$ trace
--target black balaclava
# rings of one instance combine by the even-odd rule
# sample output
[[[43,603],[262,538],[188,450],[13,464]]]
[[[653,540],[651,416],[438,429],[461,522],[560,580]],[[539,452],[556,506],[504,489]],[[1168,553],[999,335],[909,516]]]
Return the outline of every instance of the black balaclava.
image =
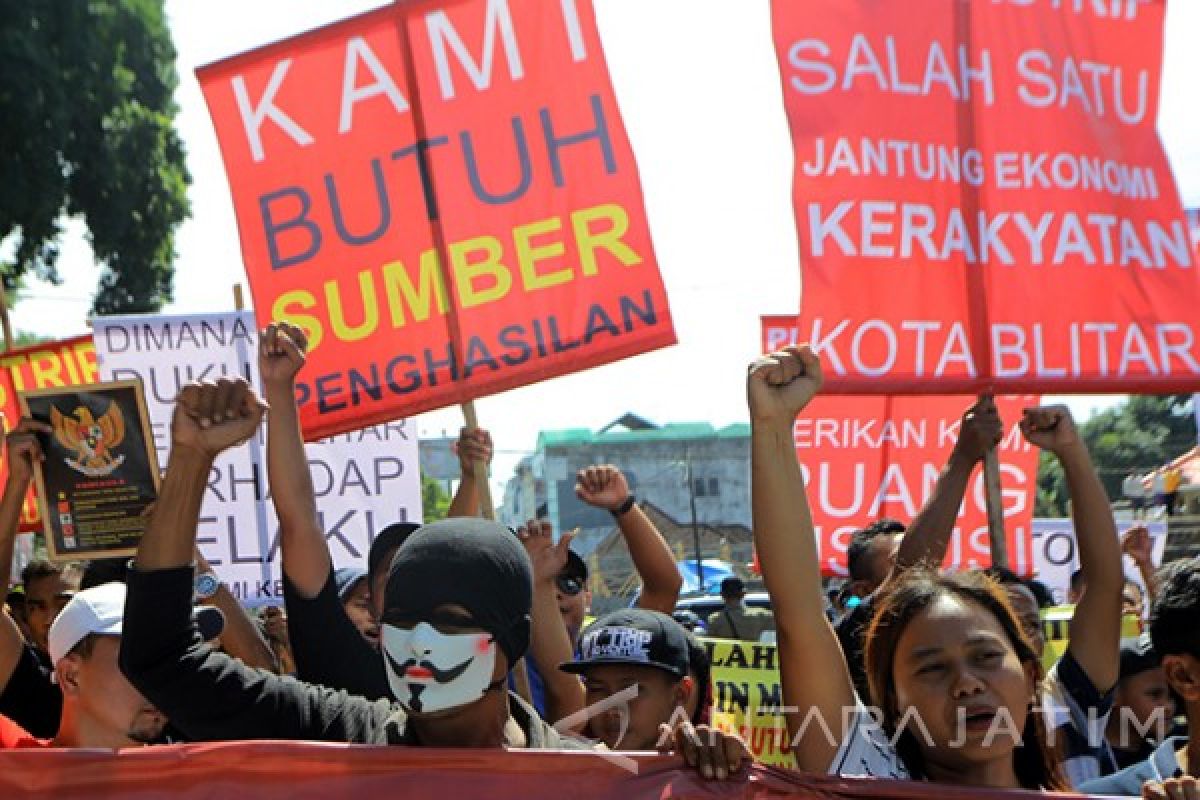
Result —
[[[524,655],[529,645],[532,601],[532,568],[524,547],[508,528],[494,521],[472,518],[450,518],[423,526],[406,539],[394,556],[384,595],[383,622],[399,618],[414,620],[429,618],[436,607],[449,604],[463,606],[480,628],[491,634],[508,659],[510,669]]]

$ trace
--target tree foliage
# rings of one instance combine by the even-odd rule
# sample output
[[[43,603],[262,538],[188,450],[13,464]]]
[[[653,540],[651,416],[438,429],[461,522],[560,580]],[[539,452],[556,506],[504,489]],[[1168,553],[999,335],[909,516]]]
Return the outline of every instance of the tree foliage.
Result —
[[[426,523],[435,521],[445,518],[451,502],[451,498],[438,481],[422,474],[421,479],[423,519]]]
[[[1135,396],[1119,406],[1100,412],[1081,425],[1081,433],[1110,499],[1116,501],[1122,497],[1122,480],[1133,472],[1145,472],[1158,468],[1197,445],[1197,430],[1191,395]],[[1039,465],[1038,489],[1036,511],[1037,516],[1064,516],[1067,512],[1067,488],[1061,468],[1053,457],[1043,453]]]
[[[97,261],[103,267],[93,307],[99,313],[155,311],[171,299],[175,230],[189,212],[184,148],[174,129],[175,52],[160,0],[0,0],[0,197],[0,238],[7,258],[0,266],[6,285],[28,272],[55,283],[63,214],[83,217]]]

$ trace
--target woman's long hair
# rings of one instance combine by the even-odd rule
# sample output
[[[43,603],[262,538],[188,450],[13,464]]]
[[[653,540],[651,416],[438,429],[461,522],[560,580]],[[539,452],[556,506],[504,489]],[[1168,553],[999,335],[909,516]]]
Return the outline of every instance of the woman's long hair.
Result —
[[[1043,675],[1038,657],[1023,634],[1003,588],[992,579],[978,572],[968,572],[946,575],[923,569],[914,569],[904,573],[882,592],[866,637],[865,664],[872,699],[882,712],[884,729],[889,736],[895,736],[900,714],[894,677],[894,668],[897,646],[903,632],[914,618],[944,596],[960,598],[988,611],[1000,622],[1022,665],[1033,670],[1039,690]],[[1049,746],[1043,716],[1032,708],[1027,715],[1020,742],[1014,752],[1014,770],[1023,789],[1069,791],[1070,787],[1060,771],[1059,758]],[[912,776],[919,779],[927,777],[924,757],[917,739],[906,727],[896,741],[897,751]]]

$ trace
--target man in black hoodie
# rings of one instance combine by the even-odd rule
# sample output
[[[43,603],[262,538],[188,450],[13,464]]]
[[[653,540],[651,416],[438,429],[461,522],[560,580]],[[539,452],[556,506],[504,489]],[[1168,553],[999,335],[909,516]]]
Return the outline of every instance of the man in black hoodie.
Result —
[[[398,703],[367,698],[254,670],[198,642],[191,627],[192,556],[201,500],[212,462],[221,451],[246,441],[256,430],[266,408],[244,381],[222,380],[216,384],[188,385],[181,391],[171,425],[172,445],[158,503],[130,573],[120,664],[128,679],[193,741],[266,738],[465,747],[588,748],[588,744],[560,735],[505,686],[505,675],[528,647],[532,588],[530,564],[521,544],[502,525],[482,520],[455,519],[429,525],[409,537],[396,553],[385,591],[381,638],[388,679]]]
[[[593,744],[555,731],[505,685],[507,673],[529,648],[533,571],[519,539],[498,523],[477,519],[448,519],[422,527],[406,539],[394,555],[383,596],[381,655],[395,702],[366,698],[253,669],[199,642],[191,622],[192,557],[201,501],[213,461],[220,452],[246,441],[256,431],[266,408],[245,381],[223,379],[216,384],[190,384],[181,390],[171,425],[172,446],[157,505],[130,571],[119,665],[131,683],[192,741],[243,739],[296,739],[463,748],[592,749]],[[714,751],[727,749],[727,737],[683,723],[672,732],[688,762],[711,775]]]

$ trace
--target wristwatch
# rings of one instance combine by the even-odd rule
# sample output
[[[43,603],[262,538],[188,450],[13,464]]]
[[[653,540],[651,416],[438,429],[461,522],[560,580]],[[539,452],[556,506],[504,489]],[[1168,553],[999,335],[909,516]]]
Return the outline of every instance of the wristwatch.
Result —
[[[194,597],[198,600],[207,600],[212,598],[219,590],[220,582],[218,578],[213,572],[209,571],[196,574],[194,581]]]
[[[618,517],[622,516],[631,510],[637,502],[634,494],[630,493],[620,506],[609,510],[613,517]]]

